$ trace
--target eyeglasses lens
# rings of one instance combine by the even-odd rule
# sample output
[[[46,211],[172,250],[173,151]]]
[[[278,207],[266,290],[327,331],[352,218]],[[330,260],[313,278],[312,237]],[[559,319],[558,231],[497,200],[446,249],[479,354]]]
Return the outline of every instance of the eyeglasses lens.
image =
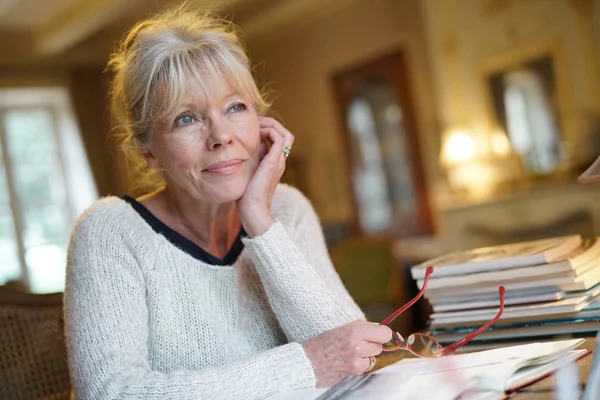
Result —
[[[416,333],[409,336],[406,342],[406,346],[415,353],[424,357],[436,357],[441,353],[442,347],[434,338],[428,335]]]

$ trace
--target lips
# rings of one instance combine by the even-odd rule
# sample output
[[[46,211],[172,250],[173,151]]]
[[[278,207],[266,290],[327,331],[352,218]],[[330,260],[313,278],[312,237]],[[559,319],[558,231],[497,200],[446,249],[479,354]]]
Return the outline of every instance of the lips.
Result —
[[[203,172],[207,172],[212,173],[224,175],[231,174],[237,171],[241,166],[244,160],[238,159],[230,159],[213,164],[203,169]]]

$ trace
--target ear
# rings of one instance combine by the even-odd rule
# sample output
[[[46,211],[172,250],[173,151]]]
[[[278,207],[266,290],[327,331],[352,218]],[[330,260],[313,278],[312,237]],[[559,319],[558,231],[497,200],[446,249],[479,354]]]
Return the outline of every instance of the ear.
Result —
[[[155,157],[151,150],[150,149],[142,151],[142,154],[144,158],[149,166],[151,168],[156,171],[160,171],[158,172],[164,171],[164,169],[159,159]]]

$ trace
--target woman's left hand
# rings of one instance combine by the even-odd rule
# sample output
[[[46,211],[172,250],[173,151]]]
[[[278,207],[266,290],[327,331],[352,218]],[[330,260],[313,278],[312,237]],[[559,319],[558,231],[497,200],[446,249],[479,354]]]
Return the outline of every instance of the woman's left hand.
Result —
[[[244,193],[237,203],[238,211],[243,227],[250,237],[260,236],[269,229],[274,222],[270,208],[274,192],[285,169],[286,156],[284,150],[286,146],[292,147],[294,136],[277,121],[269,117],[259,117],[259,126],[261,141],[266,141],[271,143],[270,149],[262,159],[256,171],[250,180]]]

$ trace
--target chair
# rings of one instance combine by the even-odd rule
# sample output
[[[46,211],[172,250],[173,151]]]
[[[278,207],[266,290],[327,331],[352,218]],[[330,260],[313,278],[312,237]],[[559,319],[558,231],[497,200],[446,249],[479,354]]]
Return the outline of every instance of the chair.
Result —
[[[382,320],[395,310],[408,301],[404,284],[404,273],[402,265],[396,258],[393,251],[394,239],[386,237],[357,237],[346,239],[332,249],[331,254],[332,261],[341,279],[349,293],[365,314],[368,320],[378,322]],[[392,323],[392,328],[403,334],[412,332],[412,310],[409,309]]]
[[[0,285],[0,400],[22,400],[33,399],[56,400],[69,399],[71,388],[68,369],[64,329],[62,302],[62,293],[41,295],[21,292]]]

